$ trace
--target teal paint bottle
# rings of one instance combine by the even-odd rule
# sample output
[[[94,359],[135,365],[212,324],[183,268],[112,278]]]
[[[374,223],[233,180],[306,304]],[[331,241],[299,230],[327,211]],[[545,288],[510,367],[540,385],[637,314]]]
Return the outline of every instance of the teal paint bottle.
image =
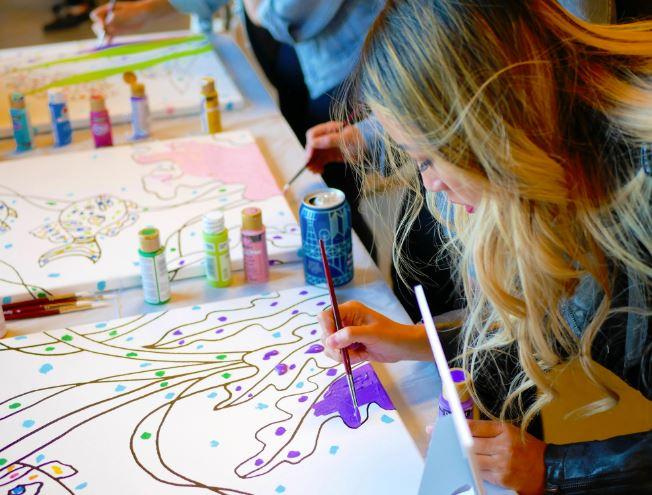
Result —
[[[205,248],[205,272],[209,284],[215,287],[226,287],[230,285],[232,281],[231,266],[228,232],[225,226],[224,219],[224,214],[220,211],[213,211],[204,215],[203,220],[203,237]]]
[[[150,226],[139,231],[139,239],[140,243],[139,256],[139,262],[144,296],[144,300],[150,304],[163,304],[168,302],[171,297],[171,292],[164,247],[161,246],[159,233],[158,229]]]
[[[26,107],[24,95],[18,92],[15,92],[10,95],[10,113],[14,134],[14,138],[16,142],[16,152],[30,151],[33,147],[33,140],[32,129],[29,120]]]

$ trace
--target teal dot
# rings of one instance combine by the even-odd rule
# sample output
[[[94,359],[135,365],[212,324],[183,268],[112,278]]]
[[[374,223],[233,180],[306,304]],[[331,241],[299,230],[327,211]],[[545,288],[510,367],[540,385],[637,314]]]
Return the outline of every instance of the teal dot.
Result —
[[[167,393],[165,396],[166,399],[169,400],[173,399],[175,395],[173,392],[169,392],[171,393]]]
[[[22,426],[25,428],[30,428],[35,425],[35,421],[31,419],[30,419],[23,421]]]
[[[81,490],[87,487],[88,483],[86,482],[84,482],[78,485],[73,489],[77,490]]]
[[[115,389],[116,392],[121,392],[125,390],[127,388],[124,385],[120,384],[116,386]]]
[[[387,424],[394,422],[394,419],[390,417],[385,414],[384,413],[381,417],[381,421]]]
[[[2,304],[9,304],[12,300],[11,296],[4,296],[2,300]]]
[[[195,305],[197,306],[193,306],[192,309],[193,310],[200,310],[201,308],[202,307]]]
[[[210,445],[213,448],[217,447],[219,444],[220,443],[216,440],[211,440]]]
[[[97,283],[97,287],[98,291],[104,291],[106,288],[106,281],[100,281]]]
[[[8,243],[4,245],[4,248],[6,249],[10,249],[14,246],[13,245],[12,243]]]
[[[330,447],[329,452],[331,455],[335,455],[338,451],[340,446],[334,445]]]
[[[95,324],[95,328],[100,329],[105,328],[107,325],[107,323],[103,322],[101,323],[99,323]]]
[[[36,461],[37,463],[41,463],[45,458],[45,456],[44,454],[40,454],[36,456]]]
[[[56,278],[60,277],[60,274],[58,273],[49,273],[47,276],[50,278]]]
[[[304,382],[298,382],[296,385],[297,388],[303,388],[304,384]]]
[[[53,367],[51,364],[47,363],[44,363],[39,369],[39,373],[44,374],[44,375],[52,371]]]
[[[276,487],[275,492],[278,493],[283,493],[287,490],[286,489],[283,485],[280,485]]]
[[[276,332],[271,335],[275,338],[279,338],[281,335],[281,333],[280,332]]]
[[[215,392],[211,392],[211,393],[207,395],[207,398],[213,399],[213,398],[217,397],[218,394]]]

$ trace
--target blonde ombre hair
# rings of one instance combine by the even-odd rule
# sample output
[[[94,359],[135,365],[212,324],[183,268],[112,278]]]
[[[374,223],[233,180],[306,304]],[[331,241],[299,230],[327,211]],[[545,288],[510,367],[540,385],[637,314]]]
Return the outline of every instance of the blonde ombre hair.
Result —
[[[558,365],[578,358],[586,374],[596,382],[590,350],[596,333],[609,316],[618,311],[649,312],[649,308],[612,308],[614,274],[619,271],[642,286],[647,301],[652,278],[651,191],[652,179],[645,175],[640,162],[642,146],[652,142],[652,21],[621,25],[591,25],[572,16],[552,0],[474,0],[390,0],[368,36],[358,69],[350,79],[346,98],[361,102],[348,117],[355,121],[373,111],[387,116],[413,138],[413,143],[426,157],[439,154],[465,174],[485,183],[483,198],[473,215],[449,204],[450,213],[436,210],[432,193],[425,196],[432,211],[446,221],[453,235],[447,247],[453,253],[468,302],[468,318],[464,324],[463,362],[475,377],[510,345],[518,346],[518,377],[511,383],[499,417],[479,403],[488,416],[515,419],[525,428],[539,410],[556,395],[549,370]],[[394,260],[400,274],[409,271],[411,263],[402,253],[403,242],[424,201],[415,164],[387,134],[383,139],[387,167],[414,197],[395,237]],[[562,305],[588,275],[602,289],[596,310],[580,338],[574,334],[562,313]],[[587,406],[582,413],[597,412],[613,407],[617,400],[615,393],[603,386],[605,399]],[[539,392],[535,401],[526,407],[523,394],[535,386]],[[358,153],[350,159],[363,165],[364,157]]]

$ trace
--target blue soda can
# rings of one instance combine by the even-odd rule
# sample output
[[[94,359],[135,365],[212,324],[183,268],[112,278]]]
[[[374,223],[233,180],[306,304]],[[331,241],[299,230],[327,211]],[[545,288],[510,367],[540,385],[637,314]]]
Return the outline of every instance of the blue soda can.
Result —
[[[72,139],[72,130],[69,118],[67,105],[65,95],[61,89],[48,89],[48,104],[50,112],[52,129],[55,147],[65,146],[71,143]]]
[[[24,94],[17,92],[15,92],[10,95],[10,112],[16,145],[16,152],[22,152],[31,150],[33,146],[32,131],[26,108]]]
[[[317,285],[326,283],[319,244],[320,239],[324,240],[328,260],[333,280],[335,286],[340,286],[352,281],[354,274],[353,264],[352,243],[351,210],[343,192],[337,189],[329,188],[308,194],[304,199],[300,207],[299,211],[305,279],[308,284]]]

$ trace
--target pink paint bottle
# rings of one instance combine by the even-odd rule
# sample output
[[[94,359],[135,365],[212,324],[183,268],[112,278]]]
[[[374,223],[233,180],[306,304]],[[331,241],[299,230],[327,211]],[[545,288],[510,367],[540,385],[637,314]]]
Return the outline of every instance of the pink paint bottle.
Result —
[[[109,115],[105,105],[105,101],[102,95],[94,94],[91,97],[90,127],[96,148],[104,147],[113,145],[111,123]]]
[[[245,278],[250,282],[267,282],[269,279],[269,268],[265,228],[262,221],[262,213],[260,209],[256,207],[249,207],[242,210],[242,224],[241,235],[243,250]]]

